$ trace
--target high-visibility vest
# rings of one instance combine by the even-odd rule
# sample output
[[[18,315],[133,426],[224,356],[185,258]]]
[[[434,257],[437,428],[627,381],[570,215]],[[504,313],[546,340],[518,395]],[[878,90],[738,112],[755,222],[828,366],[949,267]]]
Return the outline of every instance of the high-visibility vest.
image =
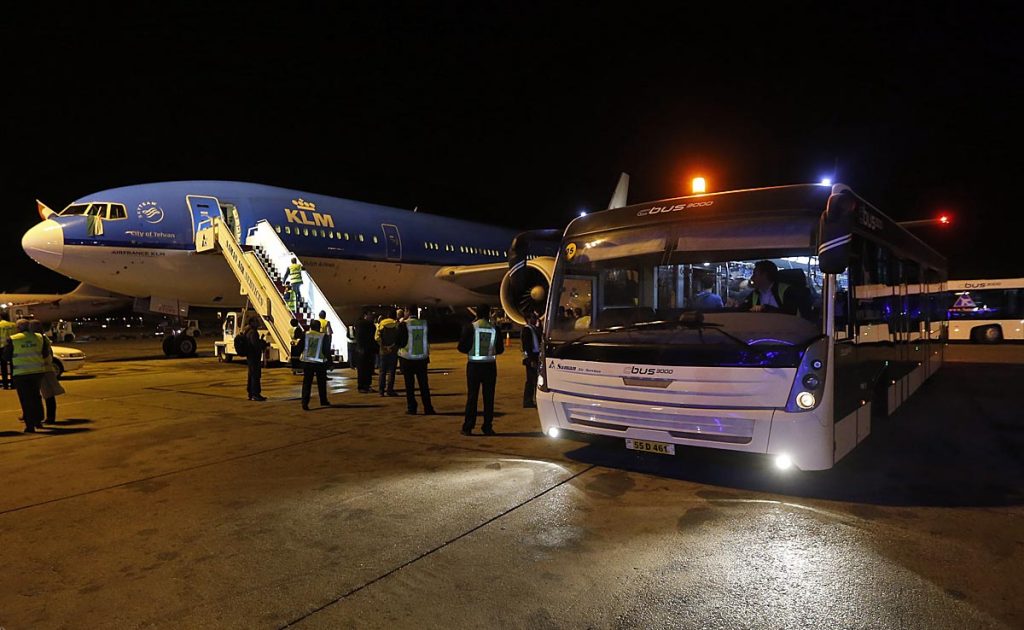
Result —
[[[497,335],[497,329],[487,320],[480,319],[473,322],[473,346],[468,358],[470,362],[495,362],[496,358],[495,347]]]
[[[289,283],[294,285],[302,283],[301,273],[303,269],[302,265],[299,263],[296,263],[289,265],[288,269],[289,277]]]
[[[302,354],[301,352],[300,360],[305,362],[322,363],[326,360],[323,355],[323,341],[324,335],[319,332],[310,330],[306,332],[304,347]]]
[[[428,358],[429,353],[428,332],[428,327],[425,320],[411,318],[406,321],[406,325],[408,333],[408,340],[406,345],[398,350],[399,357],[408,360],[420,360]]]
[[[782,301],[784,298],[785,293],[788,289],[790,285],[783,283],[777,283],[778,289],[778,307],[780,308],[783,306]],[[758,305],[761,303],[760,298],[760,292],[755,288],[752,294],[752,305]]]
[[[42,336],[36,333],[18,333],[11,336],[10,340],[13,345],[13,355],[12,359],[14,376],[18,376],[42,373],[46,371],[45,361],[42,355],[43,341]]]
[[[0,320],[0,346],[6,345],[7,340],[16,332],[16,324],[7,320]]]
[[[328,320],[324,318],[317,319],[320,324],[320,328],[322,333],[327,334],[333,334],[333,330],[329,330],[330,328],[330,324]]]

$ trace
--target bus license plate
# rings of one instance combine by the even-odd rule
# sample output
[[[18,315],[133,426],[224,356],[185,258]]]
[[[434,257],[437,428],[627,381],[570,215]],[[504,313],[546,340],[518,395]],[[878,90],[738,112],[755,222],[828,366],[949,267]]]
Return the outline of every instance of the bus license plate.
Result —
[[[627,449],[655,453],[659,454],[674,455],[675,451],[674,445],[669,443],[664,443],[642,440],[631,439],[627,438],[625,442]]]

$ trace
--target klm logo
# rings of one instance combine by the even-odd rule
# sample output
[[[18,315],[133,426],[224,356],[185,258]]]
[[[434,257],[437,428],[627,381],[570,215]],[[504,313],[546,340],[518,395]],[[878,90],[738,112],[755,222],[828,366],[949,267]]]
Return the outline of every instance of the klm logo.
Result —
[[[332,216],[328,214],[317,212],[315,204],[311,202],[307,202],[301,199],[291,200],[296,209],[287,208],[284,210],[287,222],[297,224],[319,227],[335,228]]]

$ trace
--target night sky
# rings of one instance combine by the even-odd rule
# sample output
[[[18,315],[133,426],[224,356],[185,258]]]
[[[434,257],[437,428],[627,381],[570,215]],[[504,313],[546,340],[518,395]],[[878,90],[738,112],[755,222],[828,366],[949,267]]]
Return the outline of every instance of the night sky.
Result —
[[[621,170],[631,174],[631,203],[686,194],[690,176],[704,174],[713,190],[807,182],[833,175],[897,220],[953,214],[953,227],[919,229],[919,235],[949,257],[952,277],[1024,276],[1018,227],[1022,100],[1021,10],[1010,3],[900,3],[844,9],[818,4],[769,3],[775,10],[754,14],[743,4],[672,3],[676,8],[633,9],[633,3],[421,2],[411,8],[376,2],[353,8],[195,9],[163,2],[121,13],[104,13],[91,4],[73,11],[39,8],[0,20],[5,72],[3,142],[8,164],[0,176],[4,198],[1,289],[58,290],[75,284],[33,263],[20,248],[20,237],[36,220],[35,197],[58,209],[81,195],[115,186],[176,179],[232,179],[262,183],[522,228],[561,227],[580,211],[605,207]]]

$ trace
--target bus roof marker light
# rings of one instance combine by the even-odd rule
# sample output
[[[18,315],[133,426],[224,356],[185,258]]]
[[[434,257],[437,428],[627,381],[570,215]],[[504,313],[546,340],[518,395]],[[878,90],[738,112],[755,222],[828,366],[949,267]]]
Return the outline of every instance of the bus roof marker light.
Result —
[[[691,189],[693,194],[698,194],[705,193],[707,190],[706,179],[703,177],[693,177],[691,185]]]
[[[789,470],[792,466],[792,460],[789,455],[784,454],[780,454],[775,458],[774,462],[776,467],[781,470]]]

